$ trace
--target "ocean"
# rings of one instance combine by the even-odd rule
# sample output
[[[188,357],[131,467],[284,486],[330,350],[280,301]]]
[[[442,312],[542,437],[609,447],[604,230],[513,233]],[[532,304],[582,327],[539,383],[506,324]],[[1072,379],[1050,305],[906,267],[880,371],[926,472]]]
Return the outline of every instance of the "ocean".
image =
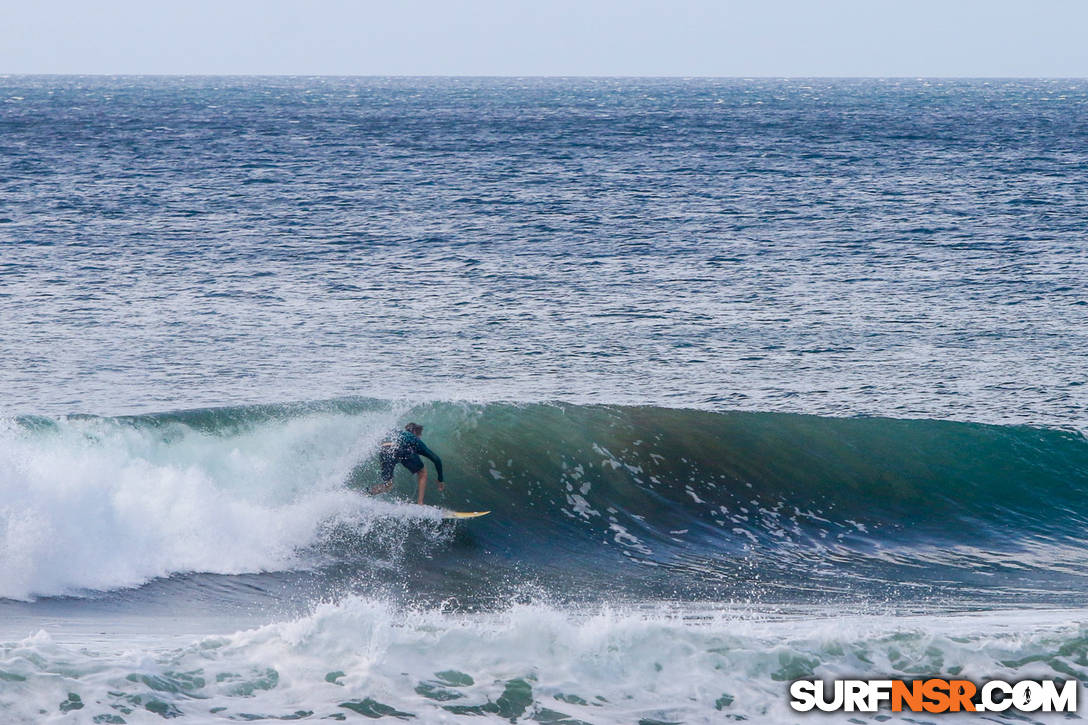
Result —
[[[313,720],[460,723],[960,722],[973,716],[793,712],[787,690],[795,678],[1088,679],[1088,440],[1084,437],[1088,384],[1088,80],[177,77],[0,76],[0,723],[127,723]],[[414,506],[415,481],[401,468],[393,494],[370,497],[382,437],[413,420],[445,465],[446,490],[428,484],[427,507]],[[997,721],[1065,721],[1065,714],[989,713]],[[438,507],[492,512],[469,522],[442,520]]]

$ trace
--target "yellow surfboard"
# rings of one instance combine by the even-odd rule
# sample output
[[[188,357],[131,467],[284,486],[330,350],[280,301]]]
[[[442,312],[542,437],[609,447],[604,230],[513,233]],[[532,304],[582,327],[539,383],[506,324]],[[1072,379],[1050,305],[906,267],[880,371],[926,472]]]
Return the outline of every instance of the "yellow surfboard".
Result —
[[[448,519],[465,519],[481,517],[490,513],[490,511],[460,512],[461,511],[443,510],[443,518]]]

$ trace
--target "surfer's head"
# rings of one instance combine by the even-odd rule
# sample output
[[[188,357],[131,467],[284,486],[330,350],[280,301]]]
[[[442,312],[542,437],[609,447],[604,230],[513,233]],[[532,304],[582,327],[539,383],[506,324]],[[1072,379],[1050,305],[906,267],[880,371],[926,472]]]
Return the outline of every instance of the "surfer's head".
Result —
[[[410,422],[405,426],[405,430],[417,436],[421,435],[423,431],[423,426],[413,422]]]

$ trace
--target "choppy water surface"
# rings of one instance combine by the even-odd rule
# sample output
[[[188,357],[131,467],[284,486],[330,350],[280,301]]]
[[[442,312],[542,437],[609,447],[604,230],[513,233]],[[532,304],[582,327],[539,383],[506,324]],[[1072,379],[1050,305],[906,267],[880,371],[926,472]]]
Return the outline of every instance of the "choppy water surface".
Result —
[[[1086,81],[881,81],[0,77],[0,721],[116,723],[316,719],[584,723],[792,721],[785,690],[794,677],[956,675],[970,678],[1085,677],[1088,447],[1086,439],[1088,88]],[[377,479],[375,448],[387,430],[419,420],[451,483],[432,504],[494,512],[473,522],[443,522],[437,509],[409,505],[409,478],[381,500],[360,494]]]
[[[851,415],[862,413],[1079,426],[1085,402],[1086,314],[1084,221],[1088,216],[1088,84],[1083,81],[920,81],[6,78],[0,79],[0,224],[4,324],[0,332],[2,406],[17,413],[126,412],[334,397],[350,394],[686,405]]]

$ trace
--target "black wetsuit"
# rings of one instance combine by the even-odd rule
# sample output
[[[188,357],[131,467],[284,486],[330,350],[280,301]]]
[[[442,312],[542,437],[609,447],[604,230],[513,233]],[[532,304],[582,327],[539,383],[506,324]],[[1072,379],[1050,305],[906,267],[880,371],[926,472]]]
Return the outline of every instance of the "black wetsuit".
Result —
[[[437,474],[437,481],[443,482],[443,469],[441,459],[426,446],[419,437],[405,430],[393,432],[381,445],[380,453],[381,475],[383,481],[392,481],[395,467],[398,462],[402,464],[413,473],[418,473],[425,465],[420,458],[421,455],[429,459],[434,463]]]

